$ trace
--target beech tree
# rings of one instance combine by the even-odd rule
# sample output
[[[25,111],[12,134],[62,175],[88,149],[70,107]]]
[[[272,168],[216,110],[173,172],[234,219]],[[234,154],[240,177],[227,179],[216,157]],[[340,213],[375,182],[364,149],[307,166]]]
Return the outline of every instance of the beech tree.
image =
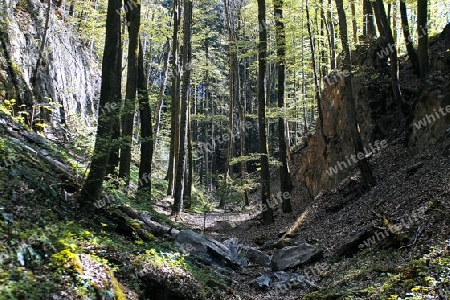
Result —
[[[283,19],[283,0],[274,0],[274,11],[276,31],[277,53],[277,62],[278,80],[277,85],[278,108],[284,115],[285,105],[286,65],[286,34]],[[286,134],[285,120],[283,116],[280,116],[278,120],[279,157],[281,162],[280,171],[280,186],[281,194],[285,195],[290,193],[291,185],[289,166],[287,156]],[[292,209],[290,197],[283,197],[282,204],[283,213],[288,213],[292,212]]]
[[[101,190],[103,181],[105,177],[106,169],[110,150],[112,135],[112,121],[118,112],[113,110],[104,110],[104,112],[99,114],[98,119],[97,131],[93,155],[91,162],[89,173],[82,188],[79,196],[80,204],[83,205],[91,204],[100,197]],[[116,11],[121,9],[121,0],[108,0],[108,6],[106,24],[105,44],[102,67],[102,81],[100,95],[99,108],[107,107],[115,102],[116,92],[116,87],[118,55],[120,39],[120,16]]]
[[[343,4],[343,0],[335,0],[339,21],[339,30],[342,43],[343,53],[343,68],[349,72],[349,76],[345,76],[345,93],[347,100],[347,106],[350,126],[352,139],[353,141],[355,154],[362,153],[364,152],[362,141],[358,130],[358,126],[356,118],[356,114],[354,94],[352,80],[352,75],[351,54],[348,39],[347,22]],[[367,189],[375,185],[375,179],[372,173],[372,169],[367,158],[358,160],[358,166],[360,170],[365,188]]]
[[[273,223],[273,209],[269,206],[270,196],[270,181],[269,158],[266,130],[266,69],[267,47],[266,9],[265,0],[258,0],[258,16],[259,32],[258,55],[258,84],[257,88],[258,108],[259,141],[259,145],[261,168],[261,196],[263,219],[264,224],[267,225]]]
[[[141,4],[136,2],[135,4],[127,4],[131,7],[132,5],[136,8],[130,9],[126,12],[126,16],[128,27],[129,36],[128,59],[126,90],[126,95],[123,107],[122,122],[122,138],[120,154],[119,177],[124,178],[128,185],[130,178],[131,156],[132,138],[133,132],[134,118],[136,106],[136,96],[138,81],[138,64],[139,42]],[[126,2],[135,1],[133,0],[129,0]]]

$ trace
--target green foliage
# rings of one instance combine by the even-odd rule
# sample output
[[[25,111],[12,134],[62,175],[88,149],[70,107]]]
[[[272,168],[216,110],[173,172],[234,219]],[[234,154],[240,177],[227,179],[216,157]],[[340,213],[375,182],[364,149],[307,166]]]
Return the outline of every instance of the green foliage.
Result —
[[[191,210],[195,213],[202,213],[211,211],[213,209],[213,205],[211,197],[206,196],[204,191],[204,187],[200,186],[201,187],[193,187],[192,191],[191,206]]]

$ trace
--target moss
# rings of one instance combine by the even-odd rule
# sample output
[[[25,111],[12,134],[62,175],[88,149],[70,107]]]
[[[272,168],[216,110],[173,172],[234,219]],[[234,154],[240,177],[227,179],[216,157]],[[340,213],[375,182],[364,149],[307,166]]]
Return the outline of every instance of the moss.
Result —
[[[83,274],[83,268],[80,260],[77,254],[73,253],[69,249],[65,249],[57,253],[52,255],[52,260],[51,258],[50,266],[57,268],[58,272],[63,273],[74,273]]]
[[[121,285],[115,277],[113,273],[113,272],[108,270],[107,273],[110,278],[112,283],[112,287],[114,291],[114,293],[116,297],[115,299],[118,300],[126,300],[125,294],[124,294],[122,290]]]
[[[331,300],[342,299],[343,295],[340,294],[336,292],[319,291],[315,291],[304,296],[303,299],[306,300]]]

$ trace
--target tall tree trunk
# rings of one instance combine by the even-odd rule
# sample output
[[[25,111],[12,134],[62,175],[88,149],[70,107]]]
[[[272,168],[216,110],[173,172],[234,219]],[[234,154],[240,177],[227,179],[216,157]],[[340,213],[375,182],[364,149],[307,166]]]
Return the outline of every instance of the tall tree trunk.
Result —
[[[179,120],[179,107],[180,103],[179,99],[180,77],[179,54],[179,48],[178,33],[180,25],[180,16],[181,10],[179,0],[174,0],[173,5],[173,32],[172,39],[173,43],[172,50],[172,61],[171,65],[172,71],[172,88],[171,94],[172,98],[171,109],[171,137],[169,159],[167,175],[168,185],[167,195],[174,195],[174,189],[175,171],[177,163],[177,156],[179,145],[179,132],[178,128]]]
[[[191,0],[184,0],[183,39],[183,47],[182,60],[183,70],[182,83],[181,102],[180,125],[180,144],[178,156],[178,164],[176,169],[175,192],[174,202],[171,213],[176,219],[180,219],[183,206],[184,184],[184,179],[186,172],[187,159],[186,155],[186,151],[188,139],[188,119],[190,84],[190,80],[191,70],[190,66],[192,53],[191,52],[192,20],[192,7],[193,5]]]
[[[39,54],[36,63],[33,76],[32,75],[31,84],[32,88],[36,87],[37,80],[39,76],[39,73],[42,62],[45,46],[46,45],[49,28],[51,13],[52,0],[48,0],[48,6],[45,24],[44,31],[44,33],[39,50]]]
[[[119,164],[120,135],[120,108],[122,101],[122,68],[123,52],[122,37],[120,27],[119,30],[119,50],[117,54],[117,61],[115,75],[116,73],[116,87],[115,85],[116,93],[116,104],[114,107],[116,111],[115,117],[116,117],[112,124],[112,141],[111,148],[108,160],[108,164],[106,170],[106,175],[115,174],[116,168]],[[106,109],[112,109],[111,107]]]
[[[309,36],[310,45],[312,58],[311,58],[314,77],[315,96],[316,104],[318,108],[319,124],[322,136],[323,139],[325,143],[328,143],[328,139],[325,134],[324,132],[323,125],[323,114],[321,108],[320,88],[318,78],[316,62],[316,57],[315,48],[313,40],[313,37],[311,29],[310,20],[308,0],[306,0],[306,10],[307,24],[307,28]]]
[[[330,43],[330,66],[332,70],[336,69],[336,49],[335,34],[335,30],[333,17],[332,12],[332,0],[328,0],[328,11],[327,16],[329,21],[329,25]]]
[[[140,20],[140,4],[131,4],[131,2],[136,0],[127,0],[128,5],[136,5],[135,9],[130,9],[126,14],[128,25],[129,36],[128,59],[126,90],[126,98],[123,106],[122,123],[122,140],[120,154],[119,177],[124,179],[128,186],[130,179],[131,155],[134,119],[136,104],[136,97],[138,78],[138,62],[139,42]]]
[[[405,113],[406,109],[403,98],[401,92],[399,78],[399,72],[397,52],[391,29],[388,24],[388,20],[384,6],[383,0],[376,0],[374,5],[378,28],[380,32],[386,39],[389,52],[390,63],[391,71],[392,89],[395,101],[401,110],[400,112]]]
[[[158,94],[159,100],[157,106],[155,110],[155,125],[154,134],[153,147],[153,151],[155,151],[157,143],[157,139],[159,135],[160,127],[160,123],[162,112],[162,111],[164,104],[164,94],[166,89],[168,76],[170,57],[171,45],[171,41],[168,37],[166,44],[166,52],[164,61],[163,72],[163,78],[159,92],[159,96]],[[152,155],[152,159],[153,161],[153,157]]]
[[[273,209],[269,206],[270,196],[270,179],[269,158],[266,131],[266,95],[265,90],[266,86],[266,69],[267,47],[266,9],[265,0],[258,0],[258,16],[259,32],[258,55],[258,88],[257,86],[258,110],[259,138],[259,149],[261,157],[261,200],[263,219],[263,223],[266,225],[273,223]]]
[[[350,119],[349,121],[352,139],[354,144],[355,155],[358,156],[358,153],[364,153],[364,149],[360,135],[358,131],[358,126],[356,118],[356,114],[355,103],[351,72],[352,72],[351,57],[350,47],[349,46],[347,32],[347,24],[346,17],[343,5],[343,0],[335,0],[338,14],[340,32],[344,55],[344,61],[343,66],[344,70],[348,70],[350,76],[345,76],[345,94],[347,98],[347,102],[349,113],[348,115]],[[375,185],[375,179],[372,173],[372,169],[367,158],[358,161],[358,165],[362,176],[364,186],[368,189]]]
[[[420,70],[418,58],[416,51],[414,48],[414,46],[412,38],[410,34],[410,29],[407,14],[407,12],[405,0],[401,0],[400,3],[400,11],[402,26],[403,34],[405,39],[405,43],[409,59],[410,60],[412,64],[416,74],[418,75],[420,74]]]
[[[99,115],[96,139],[94,147],[94,151],[88,176],[81,190],[79,197],[79,201],[81,205],[91,204],[99,198],[106,170],[107,161],[109,156],[109,151],[112,135],[112,124],[111,120],[115,119],[114,115],[119,112],[111,110]],[[120,36],[119,30],[120,28],[120,17],[115,11],[121,8],[121,0],[108,0],[108,4],[106,24],[106,32],[105,43],[102,67],[102,82],[101,86],[99,107],[105,107],[114,103],[116,98],[117,60],[119,50]]]
[[[283,0],[274,0],[274,11],[276,32],[277,52],[278,83],[278,89],[277,93],[278,99],[278,107],[280,112],[285,110],[285,98],[286,76],[286,34],[283,19]],[[285,121],[282,115],[278,120],[279,157],[281,164],[279,172],[280,172],[280,189],[282,197],[282,209],[284,213],[288,213],[292,212],[292,209],[290,197],[285,195],[290,195],[291,183],[289,166],[287,156],[287,149],[285,131]]]
[[[191,198],[192,198],[193,175],[194,170],[193,167],[193,153],[192,132],[191,113],[189,107],[188,110],[188,131],[187,152],[188,150],[187,157],[187,171],[186,169],[187,174],[185,182],[184,197],[184,208],[189,209],[191,208],[192,204]]]
[[[350,0],[350,4],[352,17],[353,37],[353,40],[355,44],[358,42],[357,31],[356,12],[355,4],[354,1],[356,0]]]
[[[229,97],[228,128],[227,149],[224,182],[224,187],[227,188],[227,181],[230,174],[230,163],[233,155],[232,151],[233,145],[233,141],[234,109],[234,103],[239,101],[235,98],[239,98],[238,85],[238,63],[237,54],[238,56],[237,40],[238,32],[235,23],[240,21],[236,19],[240,8],[230,4],[230,1],[224,0],[225,13],[229,40]],[[221,197],[219,207],[223,208],[225,204],[225,197]]]
[[[429,71],[429,67],[430,61],[429,56],[428,33],[427,17],[428,11],[428,0],[417,0],[417,26],[418,42],[418,46],[417,50],[419,62],[420,72],[420,78],[424,79]]]
[[[151,196],[151,170],[153,150],[152,132],[153,134],[152,125],[151,110],[148,91],[147,82],[148,77],[144,65],[144,52],[141,41],[139,39],[138,73],[138,85],[137,83],[139,105],[141,128],[141,141],[140,156],[139,179],[139,189],[145,189]]]
[[[376,35],[376,30],[374,22],[374,18],[372,6],[370,0],[363,0],[364,21],[363,35],[366,36],[375,37]]]

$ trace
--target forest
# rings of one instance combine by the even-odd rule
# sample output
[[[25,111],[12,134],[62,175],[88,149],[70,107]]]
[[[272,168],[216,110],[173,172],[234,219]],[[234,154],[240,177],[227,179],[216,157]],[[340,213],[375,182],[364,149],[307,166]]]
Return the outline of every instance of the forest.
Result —
[[[0,300],[7,299],[350,299],[450,299],[450,3],[437,0],[327,0],[169,0],[1,0],[0,17]]]

